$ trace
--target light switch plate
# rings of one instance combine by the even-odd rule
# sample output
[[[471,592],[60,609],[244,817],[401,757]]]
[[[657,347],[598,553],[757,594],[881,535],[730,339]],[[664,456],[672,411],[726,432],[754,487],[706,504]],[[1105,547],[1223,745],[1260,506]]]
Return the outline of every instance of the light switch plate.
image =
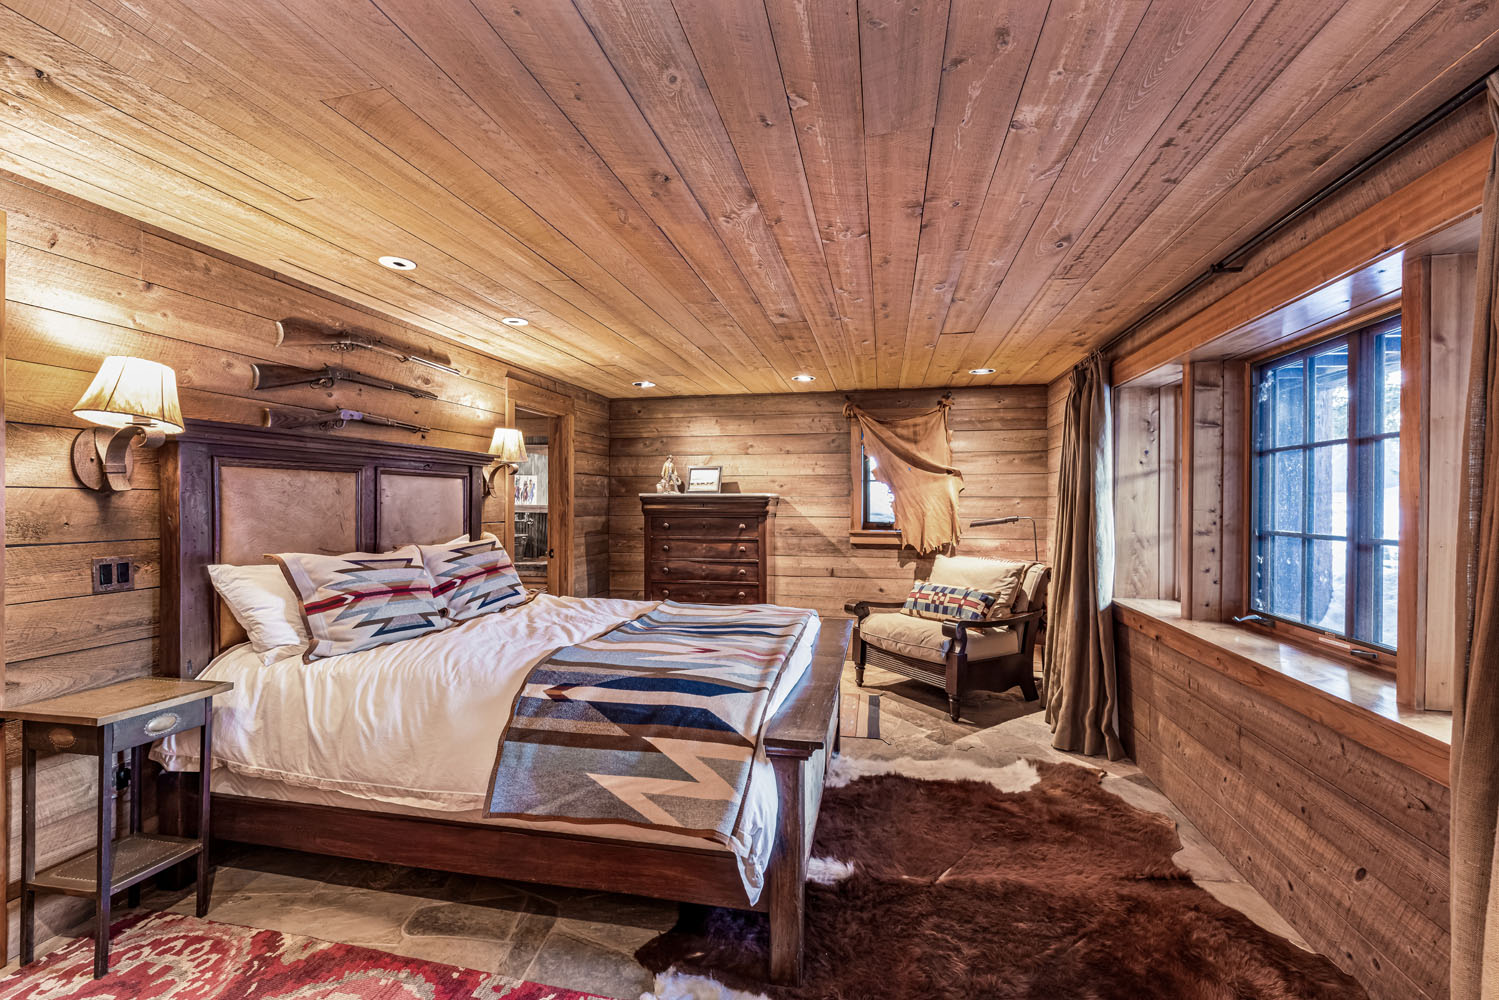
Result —
[[[93,558],[92,565],[92,593],[99,594],[133,590],[135,577],[133,562],[129,558],[119,557]]]

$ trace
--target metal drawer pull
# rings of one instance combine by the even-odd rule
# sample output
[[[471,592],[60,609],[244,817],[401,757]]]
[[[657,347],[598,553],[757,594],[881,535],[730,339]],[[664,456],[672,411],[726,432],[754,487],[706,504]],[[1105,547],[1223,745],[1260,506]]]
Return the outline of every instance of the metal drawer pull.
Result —
[[[663,565],[660,570],[664,573],[668,573],[672,570],[669,565]]]
[[[746,596],[746,592],[741,590],[737,592],[737,597],[742,599]]]
[[[747,575],[747,570],[741,567],[738,571],[738,575],[742,577]]]
[[[668,522],[663,522],[662,524],[662,528],[665,529],[669,529],[670,527],[670,523]]]
[[[737,550],[741,553],[747,552],[746,546],[740,545]]]
[[[747,528],[747,524],[743,522],[738,524],[738,530],[744,530]]]
[[[662,545],[662,551],[670,551],[671,545],[668,543]]]
[[[167,732],[174,728],[180,722],[180,717],[174,713],[165,713],[149,720],[144,727],[144,732],[148,735],[159,735]]]

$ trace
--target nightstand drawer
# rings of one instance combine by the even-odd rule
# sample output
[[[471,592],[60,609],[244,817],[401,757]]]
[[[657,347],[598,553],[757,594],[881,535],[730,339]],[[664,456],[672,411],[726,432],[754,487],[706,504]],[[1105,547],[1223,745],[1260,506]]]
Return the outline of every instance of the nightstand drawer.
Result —
[[[714,562],[685,559],[672,559],[651,564],[652,579],[664,581],[678,581],[699,583],[712,582],[758,583],[758,566],[753,564],[726,562]]]
[[[114,724],[114,745],[117,750],[126,749],[163,738],[182,731],[202,726],[209,703],[206,699],[170,707],[150,715],[137,716]]]

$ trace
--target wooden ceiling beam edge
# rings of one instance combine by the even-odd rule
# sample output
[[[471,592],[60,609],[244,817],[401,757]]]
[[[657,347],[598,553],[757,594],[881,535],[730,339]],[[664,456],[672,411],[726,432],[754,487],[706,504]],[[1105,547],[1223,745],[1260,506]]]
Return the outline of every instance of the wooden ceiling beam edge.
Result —
[[[1115,383],[1122,383],[1178,358],[1212,340],[1285,304],[1307,291],[1323,285],[1479,211],[1482,205],[1483,183],[1492,154],[1492,139],[1475,145],[1292,254],[1160,336],[1111,360]]]
[[[1265,164],[1261,160],[1235,181],[1222,185],[1208,198],[1197,198],[1201,208],[1190,211],[1174,224],[1173,234],[1164,238],[1167,245],[1179,245],[1179,236],[1187,232],[1200,230],[1222,200],[1239,196],[1243,185]],[[1131,252],[1131,244],[1163,239],[1153,235],[1148,219],[1101,269],[1089,279],[1101,288],[1107,275],[1116,281],[1131,282],[1146,271],[1148,265],[1140,262],[1140,254]],[[1189,276],[1199,273],[1211,263],[1222,259],[1225,253],[1242,244],[1244,234],[1262,228],[1263,222],[1246,222],[1221,238],[1215,248],[1201,254],[1190,263],[1175,283],[1179,286]],[[1352,99],[1348,87],[1331,87],[1331,96],[1320,108],[1300,120],[1287,142],[1311,127],[1322,117],[1336,114],[1336,109]],[[1368,129],[1340,145],[1345,150],[1366,150],[1375,146],[1381,133],[1387,138],[1404,127],[1391,111],[1382,121],[1393,122],[1382,130]],[[1193,200],[1187,197],[1196,174],[1195,170],[1158,209],[1152,219],[1168,214],[1182,199]],[[1365,76],[1377,60],[1391,53],[1397,44],[1408,49],[1410,29],[1399,33],[1361,68],[1355,78]],[[1472,59],[1471,51],[1463,60],[1443,71],[1421,93],[1435,89],[1440,93],[1443,89],[1437,83],[1450,76],[1459,75],[1458,67]],[[1335,173],[1338,165],[1347,161],[1334,157],[1319,165],[1314,163],[1308,178]],[[1079,292],[1058,317],[1065,316],[1075,302],[1093,301],[1101,297],[1090,288]],[[1175,290],[1168,286],[1158,286],[1142,292],[1142,298],[1152,301]],[[1109,327],[1098,321],[1090,338],[1095,343],[1107,340]],[[1487,47],[1499,55],[1499,32],[1472,50],[1477,52]],[[1367,94],[1368,84],[1358,90],[1362,100],[1378,101],[1378,96]],[[1316,133],[1316,149],[1325,146],[1326,129]],[[1308,190],[1315,190],[1314,182],[1310,179],[1302,186]],[[1401,86],[1392,75],[1387,74],[1397,92]],[[1123,262],[1124,270],[1109,267],[1117,260]],[[1401,108],[1416,99],[1419,93],[1400,103]],[[1283,153],[1275,162],[1283,166],[1287,162]],[[1296,174],[1293,168],[1282,172]],[[1408,60],[1400,59],[1398,63],[1405,64]],[[1358,155],[1349,151],[1348,156]],[[1199,170],[1206,169],[1205,163]]]

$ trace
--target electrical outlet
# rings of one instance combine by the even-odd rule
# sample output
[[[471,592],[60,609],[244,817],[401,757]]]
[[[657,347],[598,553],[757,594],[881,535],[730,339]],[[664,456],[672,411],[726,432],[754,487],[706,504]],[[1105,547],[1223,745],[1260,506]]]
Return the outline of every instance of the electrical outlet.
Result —
[[[134,568],[131,560],[117,557],[94,558],[92,565],[92,592],[96,594],[134,590]]]

